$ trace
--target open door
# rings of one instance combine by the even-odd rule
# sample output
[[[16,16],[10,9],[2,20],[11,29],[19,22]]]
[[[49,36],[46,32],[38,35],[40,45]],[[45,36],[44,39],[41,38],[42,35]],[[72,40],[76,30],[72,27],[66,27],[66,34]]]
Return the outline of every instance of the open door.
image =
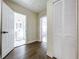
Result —
[[[3,2],[2,9],[2,59],[4,57],[13,49],[14,45],[14,15],[12,10]]]

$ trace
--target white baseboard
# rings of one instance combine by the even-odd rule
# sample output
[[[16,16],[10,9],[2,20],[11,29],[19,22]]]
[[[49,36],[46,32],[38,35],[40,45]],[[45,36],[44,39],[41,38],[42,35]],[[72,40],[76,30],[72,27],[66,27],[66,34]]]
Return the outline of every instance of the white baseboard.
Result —
[[[51,53],[47,52],[47,56],[51,57],[52,59],[53,57],[53,55]]]
[[[33,41],[28,41],[27,44],[28,44],[38,41],[38,40],[31,40]],[[39,41],[39,42],[40,42],[41,41]]]
[[[12,48],[8,49],[10,48],[6,49],[4,52],[3,50],[2,57],[3,58],[15,48]]]

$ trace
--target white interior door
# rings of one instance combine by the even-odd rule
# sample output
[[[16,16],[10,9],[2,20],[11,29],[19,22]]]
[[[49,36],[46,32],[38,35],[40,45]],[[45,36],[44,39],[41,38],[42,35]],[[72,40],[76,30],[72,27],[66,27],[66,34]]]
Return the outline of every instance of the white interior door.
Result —
[[[77,27],[76,12],[76,0],[66,0],[62,1],[62,0],[61,1],[59,0],[58,2],[54,3],[53,8],[53,15],[54,13],[53,17],[54,15],[53,20],[53,45],[54,51],[53,49],[54,53],[53,51],[55,57],[58,59],[77,59]]]
[[[3,2],[2,9],[2,59],[4,57],[13,49],[14,45],[14,15],[12,10]]]
[[[55,57],[59,59],[62,59],[62,47],[63,33],[63,19],[64,21],[63,17],[64,13],[63,12],[64,8],[63,10],[63,5],[64,5],[62,1],[57,1],[59,2],[53,3],[53,47],[54,51],[53,49],[54,53],[53,51],[54,57]]]
[[[64,36],[63,45],[62,43],[63,47],[63,52],[62,57],[63,55],[62,59],[77,59],[77,11],[76,13],[77,9],[77,0],[64,0],[64,34],[63,32]]]

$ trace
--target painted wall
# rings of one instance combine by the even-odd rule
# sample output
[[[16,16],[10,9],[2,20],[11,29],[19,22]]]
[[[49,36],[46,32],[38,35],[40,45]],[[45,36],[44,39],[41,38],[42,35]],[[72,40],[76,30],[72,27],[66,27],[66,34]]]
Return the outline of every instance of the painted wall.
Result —
[[[53,0],[49,0],[47,3],[47,19],[48,17],[47,21],[48,25],[47,23],[47,40],[48,38],[47,43],[47,55],[51,57],[53,57],[53,26],[51,25],[53,25],[52,21],[53,23],[53,7],[51,1]]]
[[[38,16],[39,16],[39,18],[47,15],[47,10],[46,9],[42,11],[41,11]]]
[[[22,7],[19,5],[15,3],[6,1],[4,1],[8,3],[7,4],[16,12],[21,13],[25,15],[26,15],[27,19],[27,26],[26,24],[27,28],[26,26],[27,30],[27,34],[26,32],[27,36],[26,38],[28,39],[26,40],[28,44],[29,43],[36,41],[37,41],[38,38],[37,37],[38,32],[37,31],[37,24],[38,18],[38,14],[33,12],[29,10],[24,8],[25,7]]]

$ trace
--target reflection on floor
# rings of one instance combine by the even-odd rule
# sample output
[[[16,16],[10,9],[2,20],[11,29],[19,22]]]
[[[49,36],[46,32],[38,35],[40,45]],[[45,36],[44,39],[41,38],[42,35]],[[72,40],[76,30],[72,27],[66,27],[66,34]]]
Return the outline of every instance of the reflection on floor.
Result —
[[[45,35],[42,39],[42,43],[43,42],[47,43],[47,37]]]
[[[47,58],[46,51],[47,50],[46,47],[47,47],[46,44],[47,43],[36,42],[26,45],[24,45],[20,47],[15,48],[8,56],[3,59],[52,59],[48,57]]]
[[[14,43],[14,47],[18,47],[18,46],[26,44],[26,40],[20,40],[16,41],[15,39]]]

